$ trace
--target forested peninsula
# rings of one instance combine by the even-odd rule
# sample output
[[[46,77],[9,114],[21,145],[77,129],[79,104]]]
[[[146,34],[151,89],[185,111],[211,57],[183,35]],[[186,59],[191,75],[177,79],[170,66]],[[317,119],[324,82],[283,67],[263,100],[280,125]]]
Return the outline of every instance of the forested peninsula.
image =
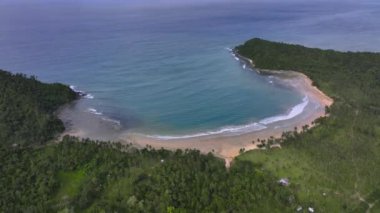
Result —
[[[276,176],[288,178],[295,186],[299,199],[312,201],[321,212],[380,212],[380,145],[380,54],[365,52],[340,52],[332,50],[324,50],[268,41],[256,38],[248,41],[243,45],[236,47],[237,53],[252,60],[253,64],[260,70],[294,70],[305,74],[310,77],[318,88],[334,99],[334,104],[325,111],[331,115],[327,118],[322,118],[318,120],[319,125],[300,134],[296,133],[288,135],[281,145],[281,149],[256,150],[248,152],[238,157],[238,161],[249,161],[259,164]]]
[[[45,84],[32,77],[0,71],[0,212],[227,212],[294,212],[298,210],[306,212],[311,208],[319,212],[351,212],[380,211],[380,89],[380,54],[361,52],[340,52],[267,41],[259,39],[253,39],[236,48],[237,53],[252,60],[257,68],[275,70],[293,70],[304,73],[312,79],[315,85],[334,99],[334,104],[328,109],[329,117],[321,118],[314,128],[286,133],[280,148],[262,149],[246,152],[234,160],[230,168],[226,170],[223,160],[209,154],[205,155],[196,150],[183,150],[171,151],[149,147],[138,149],[128,144],[96,141],[66,136],[59,140],[58,135],[64,131],[64,124],[55,116],[55,111],[61,106],[77,99],[79,95],[63,84]],[[278,184],[279,179],[287,180],[290,185]]]

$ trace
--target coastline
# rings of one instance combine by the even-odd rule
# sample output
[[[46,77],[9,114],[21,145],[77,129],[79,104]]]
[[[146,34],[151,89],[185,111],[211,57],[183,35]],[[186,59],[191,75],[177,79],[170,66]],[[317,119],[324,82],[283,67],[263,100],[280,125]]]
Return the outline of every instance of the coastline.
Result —
[[[272,137],[277,138],[281,137],[282,133],[286,131],[293,131],[295,127],[300,130],[305,125],[312,126],[312,122],[320,117],[325,116],[325,106],[330,106],[334,101],[313,85],[312,81],[309,77],[302,73],[294,71],[276,70],[266,70],[256,68],[254,62],[250,59],[246,58],[231,50],[232,54],[247,65],[252,71],[256,71],[262,75],[269,75],[277,79],[280,83],[290,87],[308,99],[306,104],[300,113],[293,116],[283,115],[272,117],[263,120],[284,117],[281,119],[269,121],[265,125],[267,128],[249,132],[236,134],[218,134],[204,135],[187,137],[169,138],[162,137],[160,138],[143,135],[126,131],[120,131],[120,125],[111,125],[105,120],[90,113],[85,113],[84,117],[76,110],[74,110],[74,103],[63,108],[59,114],[60,119],[64,121],[67,128],[62,135],[66,134],[83,138],[88,138],[106,141],[119,141],[122,143],[131,143],[137,147],[143,148],[148,145],[157,149],[163,148],[172,150],[181,149],[196,149],[206,154],[211,153],[221,158],[225,159],[227,168],[231,161],[239,154],[241,149],[248,150],[259,149],[257,139],[266,140]]]
[[[294,71],[276,70],[265,70],[256,68],[253,61],[238,54],[233,52],[239,59],[245,61],[251,68],[261,74],[272,75],[286,84],[290,85],[299,92],[308,98],[310,107],[302,111],[302,113],[289,119],[277,121],[270,124],[268,128],[257,131],[235,135],[214,135],[173,139],[166,139],[154,138],[142,135],[130,133],[121,136],[121,141],[128,143],[132,143],[139,147],[144,147],[148,145],[158,149],[163,148],[172,150],[179,149],[195,149],[199,150],[203,153],[212,153],[217,156],[225,159],[227,168],[234,157],[239,155],[241,149],[248,150],[258,149],[257,139],[266,140],[272,137],[279,138],[284,131],[293,131],[295,127],[300,130],[305,125],[312,127],[312,122],[320,117],[326,116],[325,111],[325,106],[331,106],[333,103],[333,99],[329,97],[313,85],[312,81],[309,77],[302,73]]]
[[[305,109],[301,114],[289,119],[275,122],[270,125],[265,129],[239,135],[225,136],[227,135],[220,135],[202,136],[189,138],[171,139],[158,139],[136,134],[122,135],[121,140],[127,142],[131,142],[136,145],[142,147],[149,145],[155,148],[176,149],[197,149],[204,153],[211,153],[226,160],[226,166],[229,166],[231,161],[237,156],[239,155],[241,148],[246,151],[259,148],[256,142],[257,139],[266,140],[272,137],[279,138],[284,131],[292,131],[296,126],[299,130],[305,125],[312,126],[313,121],[320,117],[326,116],[325,111],[325,106],[331,106],[334,100],[314,86],[312,81],[309,77],[302,73],[294,71],[276,70],[266,70],[256,68],[254,63],[252,60],[240,55],[234,51],[231,51],[235,56],[247,63],[250,68],[257,71],[260,74],[272,75],[278,78],[284,83],[290,85],[303,95],[308,98],[309,102],[315,103],[311,109]]]

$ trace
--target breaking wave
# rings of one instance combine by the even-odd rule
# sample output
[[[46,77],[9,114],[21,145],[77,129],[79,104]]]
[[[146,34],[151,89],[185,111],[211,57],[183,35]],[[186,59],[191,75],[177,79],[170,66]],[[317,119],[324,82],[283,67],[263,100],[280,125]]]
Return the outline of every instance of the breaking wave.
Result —
[[[147,135],[147,137],[159,139],[169,140],[170,139],[182,139],[198,137],[207,136],[217,135],[222,134],[231,135],[235,135],[257,131],[267,128],[266,126],[258,123],[252,123],[250,124],[238,126],[231,126],[222,128],[218,130],[212,131],[203,132],[194,134],[176,136],[162,135]]]
[[[263,119],[258,122],[248,124],[244,125],[233,126],[229,126],[213,131],[209,131],[198,133],[186,135],[181,135],[177,136],[173,135],[144,135],[150,138],[165,140],[178,139],[183,139],[199,137],[217,135],[222,135],[220,134],[229,135],[237,135],[252,132],[259,131],[267,128],[267,125],[280,121],[291,119],[302,113],[309,102],[308,96],[304,96],[301,103],[291,108],[288,114],[283,115],[279,115]]]
[[[88,107],[87,112],[97,115],[102,115],[102,113],[93,108],[89,108]]]
[[[264,120],[259,121],[260,124],[264,124],[265,125],[280,121],[287,120],[293,118],[298,115],[302,113],[309,102],[309,100],[307,96],[305,96],[302,101],[303,102],[293,107],[288,114],[284,115],[279,115],[263,119]]]
[[[101,116],[101,119],[104,121],[109,122],[115,124],[119,126],[121,126],[121,122],[118,120],[112,119],[108,117],[104,116],[102,112],[100,112],[97,110],[93,108],[88,108],[86,111],[92,114]]]
[[[84,92],[84,91],[77,89],[77,87],[73,85],[68,86],[75,92],[79,94],[81,96],[87,99],[94,99],[94,96],[92,94]]]

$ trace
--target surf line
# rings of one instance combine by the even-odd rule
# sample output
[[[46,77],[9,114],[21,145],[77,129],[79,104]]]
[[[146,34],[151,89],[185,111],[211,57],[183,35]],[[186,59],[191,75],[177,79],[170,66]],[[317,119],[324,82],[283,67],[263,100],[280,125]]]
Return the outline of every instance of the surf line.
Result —
[[[309,99],[306,95],[302,100],[302,102],[291,108],[287,114],[282,114],[262,119],[258,122],[254,122],[249,124],[243,125],[231,126],[227,126],[215,131],[209,131],[192,134],[186,135],[180,135],[176,136],[174,135],[143,135],[146,137],[163,140],[186,139],[190,138],[201,137],[224,134],[229,135],[238,135],[246,133],[254,132],[262,130],[268,128],[267,125],[281,121],[288,120],[294,118],[302,113],[309,102]]]

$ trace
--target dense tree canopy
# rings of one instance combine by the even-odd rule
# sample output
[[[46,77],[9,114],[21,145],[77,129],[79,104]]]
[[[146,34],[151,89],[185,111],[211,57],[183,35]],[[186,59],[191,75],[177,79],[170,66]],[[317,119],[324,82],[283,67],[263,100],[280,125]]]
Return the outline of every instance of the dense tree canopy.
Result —
[[[263,150],[249,152],[238,158],[242,160],[249,160],[256,163],[261,163],[274,174],[289,177],[298,187],[298,195],[300,199],[311,200],[323,212],[366,212],[380,212],[380,150],[380,54],[363,52],[342,52],[302,47],[304,46],[272,42],[259,39],[252,39],[235,49],[238,53],[253,60],[257,68],[263,69],[299,71],[309,76],[319,88],[335,100],[330,110],[330,118],[319,119],[319,126],[310,130],[303,134],[289,134],[281,149]]]
[[[58,107],[75,99],[78,95],[68,87],[59,83],[51,84],[45,84],[37,81],[35,77],[27,77],[21,74],[12,74],[8,72],[0,70],[0,142],[8,144],[19,144],[44,143],[48,140],[53,138],[55,134],[64,131],[63,123],[52,114]]]
[[[195,150],[156,150],[151,148],[137,149],[132,146],[117,143],[94,141],[66,136],[58,144],[50,140],[64,129],[62,122],[53,115],[58,107],[75,99],[78,95],[63,84],[44,84],[32,77],[0,71],[0,212],[293,212],[301,207],[304,213],[310,207],[319,212],[351,212],[380,211],[380,105],[380,53],[345,53],[253,39],[235,49],[238,53],[253,60],[257,67],[265,69],[295,70],[305,73],[313,79],[316,85],[333,98],[335,102],[329,111],[331,117],[318,119],[319,125],[309,130],[305,128],[302,133],[285,133],[282,149],[265,149],[246,152],[233,162],[231,168],[226,169],[222,160],[210,154],[204,155]],[[287,178],[290,182],[289,186],[278,185],[279,178]]]
[[[179,150],[174,152],[165,150],[155,150],[148,147],[144,149],[136,149],[129,145],[123,145],[115,143],[84,140],[66,136],[60,143],[51,142],[44,146],[55,134],[63,131],[63,123],[54,116],[54,112],[58,107],[75,99],[77,95],[66,86],[59,84],[44,84],[32,77],[0,71],[0,84],[1,90],[0,109],[0,158],[0,212],[55,212],[63,210],[67,212],[212,212],[250,212],[254,211],[291,212],[299,203],[291,187],[283,187],[278,184],[276,177],[263,170],[261,166],[248,162],[236,162],[228,172],[224,165],[224,161],[211,155],[203,155],[194,150]]]
[[[80,141],[75,138],[65,137],[61,143],[38,149],[26,148],[15,148],[11,150],[2,149],[0,154],[4,157],[1,168],[0,187],[0,208],[5,212],[29,211],[36,212],[50,212],[64,209],[78,211],[94,211],[105,210],[109,212],[169,212],[170,208],[174,212],[250,212],[254,210],[277,212],[290,212],[296,207],[297,201],[290,188],[282,187],[277,183],[275,178],[259,166],[248,162],[238,162],[227,172],[223,161],[211,155],[202,155],[198,151],[188,150],[172,152],[165,150],[144,149],[139,150],[130,146],[86,140]]]

